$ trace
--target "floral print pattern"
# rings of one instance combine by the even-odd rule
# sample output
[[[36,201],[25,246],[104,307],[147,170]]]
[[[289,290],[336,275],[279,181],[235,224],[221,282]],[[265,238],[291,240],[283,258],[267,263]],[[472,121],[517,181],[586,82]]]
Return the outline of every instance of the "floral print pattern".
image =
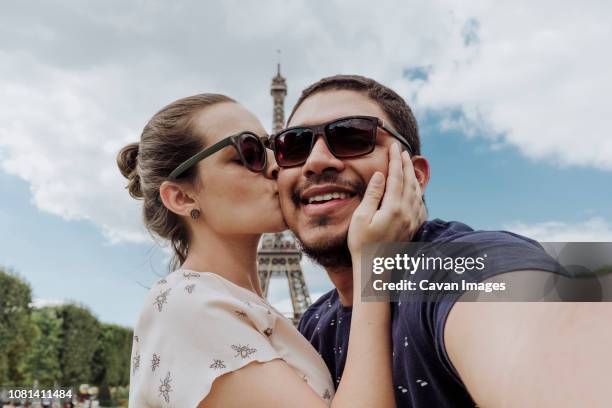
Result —
[[[165,380],[160,380],[161,383],[158,389],[159,391],[159,396],[163,396],[164,399],[166,403],[170,403],[170,394],[173,390],[171,384],[170,372],[169,371],[164,379]]]
[[[163,308],[163,305],[167,303],[167,298],[171,290],[172,289],[168,289],[166,290],[161,292],[157,295],[155,299],[154,304],[157,305],[158,311],[161,312]]]
[[[223,361],[219,359],[214,359],[212,364],[210,366],[211,369],[222,369],[226,368],[226,367]]]
[[[183,277],[184,277],[189,280],[191,278],[196,278],[200,276],[200,274],[199,273],[191,272],[183,272]]]
[[[152,358],[151,365],[152,372],[154,372],[156,368],[158,368],[160,364],[160,357],[158,354],[154,353]]]
[[[139,369],[140,365],[140,352],[139,354],[137,351],[132,360],[132,373],[135,374],[135,372]]]
[[[247,358],[256,352],[257,350],[253,348],[251,348],[247,345],[243,345],[237,344],[239,345],[231,345],[232,349],[238,353],[233,357],[239,357],[239,356],[243,359]]]

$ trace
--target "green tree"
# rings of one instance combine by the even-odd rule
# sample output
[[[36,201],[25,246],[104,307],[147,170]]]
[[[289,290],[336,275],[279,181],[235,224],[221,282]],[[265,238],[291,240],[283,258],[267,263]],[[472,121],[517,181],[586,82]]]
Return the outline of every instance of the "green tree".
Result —
[[[102,324],[97,348],[93,358],[93,367],[94,383],[98,384],[100,391],[98,397],[102,406],[113,406],[117,405],[116,397],[112,397],[111,386],[116,390],[116,386],[129,384],[129,378],[131,343],[133,333],[131,329],[112,324]]]
[[[120,371],[120,377],[118,385],[125,386],[129,386],[130,378],[131,351],[132,351],[133,334],[134,334],[132,329],[125,329],[122,334],[121,348],[121,355],[124,356]]]
[[[63,386],[77,386],[82,383],[89,383],[93,381],[92,370],[93,358],[97,345],[100,332],[100,324],[97,319],[86,307],[75,304],[69,304],[58,307],[58,315],[62,321],[61,340],[61,346],[59,352],[59,358],[62,375],[60,384]]]
[[[110,386],[125,385],[129,383],[129,373],[132,335],[132,330],[127,328],[112,324],[102,324],[97,348],[93,359],[94,373],[94,382],[97,384],[107,384]]]
[[[59,356],[61,345],[62,321],[58,314],[57,308],[53,307],[45,307],[33,310],[32,319],[35,323],[38,336],[34,342],[32,350],[28,357],[28,367],[31,377],[38,380],[40,386],[52,387],[55,383],[60,381],[62,377]]]
[[[36,335],[36,327],[31,318],[31,311],[32,291],[30,285],[15,272],[0,268],[0,384],[13,385],[21,385],[30,383],[31,379],[28,375],[27,364],[27,356],[31,349],[32,343]]]

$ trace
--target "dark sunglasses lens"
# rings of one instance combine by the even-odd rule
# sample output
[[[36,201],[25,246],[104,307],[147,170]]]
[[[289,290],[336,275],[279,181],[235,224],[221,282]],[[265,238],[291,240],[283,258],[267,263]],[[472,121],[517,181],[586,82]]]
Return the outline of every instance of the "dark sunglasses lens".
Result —
[[[310,148],[312,143],[313,134],[311,130],[306,128],[304,129],[294,129],[283,132],[278,135],[275,140],[275,156],[279,166],[293,166],[305,162],[310,152]]]
[[[377,124],[372,120],[361,118],[354,118],[337,121],[327,126],[326,133],[329,146],[333,154],[337,157],[353,157],[369,153],[373,150],[375,143],[376,128]]]
[[[255,171],[259,171],[263,170],[266,164],[266,153],[265,148],[260,140],[255,135],[249,134],[244,134],[240,137],[239,146],[243,157],[248,168]]]

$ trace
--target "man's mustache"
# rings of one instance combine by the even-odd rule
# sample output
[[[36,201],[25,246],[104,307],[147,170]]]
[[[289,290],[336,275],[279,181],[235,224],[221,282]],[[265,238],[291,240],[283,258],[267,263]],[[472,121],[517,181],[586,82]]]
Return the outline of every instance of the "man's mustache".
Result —
[[[332,184],[348,188],[352,190],[361,198],[365,192],[366,187],[364,181],[354,181],[343,179],[336,173],[327,172],[329,173],[315,174],[307,178],[307,180],[293,191],[291,197],[294,205],[299,206],[301,202],[301,194],[307,189],[313,186],[324,184]]]

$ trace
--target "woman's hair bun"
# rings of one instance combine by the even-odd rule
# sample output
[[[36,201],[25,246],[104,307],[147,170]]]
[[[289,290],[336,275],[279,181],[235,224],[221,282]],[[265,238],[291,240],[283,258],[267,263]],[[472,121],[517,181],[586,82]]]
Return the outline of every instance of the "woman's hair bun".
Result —
[[[142,198],[143,196],[140,184],[140,178],[137,170],[139,147],[139,143],[131,143],[122,148],[117,155],[117,164],[122,175],[128,179],[128,183],[127,188],[131,196],[135,198]]]

